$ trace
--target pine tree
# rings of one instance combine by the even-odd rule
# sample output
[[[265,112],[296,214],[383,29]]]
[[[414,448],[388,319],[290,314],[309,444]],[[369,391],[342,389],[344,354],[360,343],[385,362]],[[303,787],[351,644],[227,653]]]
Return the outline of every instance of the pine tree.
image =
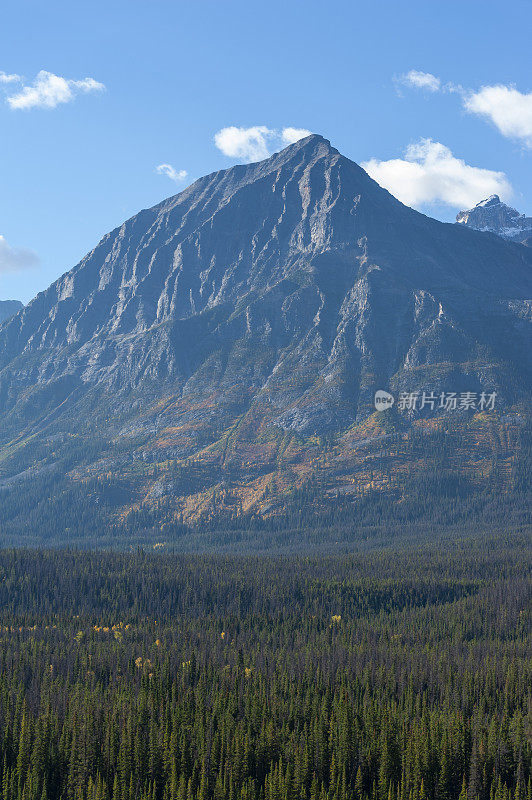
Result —
[[[356,800],[362,800],[364,796],[364,783],[362,771],[360,764],[357,770],[355,782],[355,792]]]

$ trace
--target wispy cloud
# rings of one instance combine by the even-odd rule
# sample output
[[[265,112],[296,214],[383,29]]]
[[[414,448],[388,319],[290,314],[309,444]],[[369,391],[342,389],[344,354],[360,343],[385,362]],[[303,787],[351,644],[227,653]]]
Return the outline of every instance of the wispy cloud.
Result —
[[[412,69],[398,78],[398,82],[408,87],[424,90],[432,93],[440,91],[442,85],[440,78],[430,73]]]
[[[266,126],[253,126],[248,128],[229,126],[218,131],[215,135],[214,140],[218,149],[227,156],[249,162],[258,161],[269,157],[271,153],[310,135],[310,131],[301,128],[285,127],[281,130],[271,129]]]
[[[42,69],[37,75],[32,83],[26,85],[20,76],[1,73],[0,82],[8,85],[16,83],[20,84],[18,90],[7,96],[6,100],[12,110],[28,110],[36,108],[54,109],[59,105],[73,101],[76,96],[81,93],[99,92],[105,90],[105,85],[90,77],[79,80],[67,79]]]
[[[521,141],[527,148],[532,148],[532,92],[527,94],[522,93],[512,86],[500,85],[484,86],[477,92],[466,94],[463,99],[464,108],[470,113],[478,115],[491,121],[503,136]]]
[[[14,74],[9,74],[3,71],[0,71],[0,84],[4,84],[15,83],[22,81],[21,76]]]
[[[528,148],[532,148],[532,93],[521,93],[515,86],[500,84],[483,86],[477,91],[469,90],[458,84],[442,82],[440,78],[430,73],[414,70],[410,71],[394,79],[396,85],[429,91],[430,93],[443,92],[458,94],[461,98],[463,107],[466,112],[477,115],[493,123],[503,136],[520,141]]]
[[[186,179],[188,173],[185,169],[180,170],[176,170],[172,165],[167,163],[164,163],[157,166],[155,171],[159,174],[166,176],[176,183],[181,182]]]
[[[505,173],[468,165],[462,159],[456,158],[447,146],[429,139],[422,139],[407,148],[402,159],[381,160],[373,159],[361,164],[370,176],[405,204],[418,208],[431,203],[443,203],[458,209],[469,208],[490,195],[497,194],[504,199],[509,199],[512,194],[512,189]]]
[[[411,70],[393,79],[400,94],[399,88],[405,87],[416,90],[420,90],[430,94],[445,93],[464,95],[465,91],[461,85],[450,82],[444,82],[440,77],[428,72],[417,70]]]
[[[0,273],[16,272],[28,268],[36,266],[39,262],[39,258],[35,252],[29,249],[14,247],[8,244],[3,235],[0,235]]]

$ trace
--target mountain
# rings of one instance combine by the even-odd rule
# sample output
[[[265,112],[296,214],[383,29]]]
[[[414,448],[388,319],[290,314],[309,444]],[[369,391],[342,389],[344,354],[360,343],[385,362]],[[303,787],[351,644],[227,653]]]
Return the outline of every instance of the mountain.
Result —
[[[505,475],[512,475],[515,444],[530,398],[532,359],[530,347],[532,252],[518,244],[483,235],[465,225],[445,225],[404,206],[320,136],[311,135],[260,163],[238,166],[203,177],[177,195],[136,215],[103,238],[93,251],[0,328],[0,498],[15,530],[27,530],[28,516],[15,497],[30,478],[36,488],[31,502],[44,516],[58,502],[77,486],[81,502],[105,506],[105,520],[139,527],[143,519],[160,532],[167,525],[199,522],[223,512],[232,516],[277,514],[286,509],[287,498],[311,485],[320,508],[332,498],[383,488],[391,495],[414,467],[426,471],[427,462],[415,443],[420,433],[437,437],[450,426],[461,431],[451,470],[467,470],[468,480],[482,481],[493,462],[493,438],[504,428],[498,453]],[[497,407],[487,416],[484,409],[402,409],[396,400],[401,392],[497,394]],[[389,390],[396,398],[395,406],[382,414],[375,411],[374,396],[377,389]]]
[[[514,242],[518,242],[532,246],[532,218],[520,213],[502,202],[498,195],[493,195],[479,203],[472,210],[459,212],[455,221],[475,230],[492,233]]]
[[[1,301],[0,299],[0,323],[1,323],[19,311],[23,306],[22,302],[15,300],[7,300]]]

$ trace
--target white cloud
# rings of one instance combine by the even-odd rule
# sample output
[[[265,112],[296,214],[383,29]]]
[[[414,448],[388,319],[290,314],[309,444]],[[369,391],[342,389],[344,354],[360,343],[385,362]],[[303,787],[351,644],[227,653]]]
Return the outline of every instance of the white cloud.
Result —
[[[281,135],[283,142],[287,145],[292,144],[312,134],[309,130],[291,127],[286,127],[282,129]]]
[[[394,159],[383,161],[373,159],[361,165],[369,175],[401,201],[410,206],[417,207],[432,203],[440,202],[458,209],[470,208],[483,199],[495,193],[508,200],[512,194],[512,188],[504,173],[471,166],[454,156],[450,149],[443,144],[427,139],[422,139],[407,148],[404,159]]]
[[[188,174],[186,170],[176,170],[172,165],[167,163],[164,163],[157,166],[155,171],[159,174],[164,175],[171,179],[173,181],[177,183],[185,180]]]
[[[18,248],[10,246],[3,236],[0,234],[0,273],[15,272],[27,268],[35,266],[39,263],[39,259],[36,253],[31,250],[24,248]]]
[[[502,85],[483,86],[478,92],[465,95],[463,101],[465,109],[469,112],[485,117],[493,122],[503,136],[521,140],[527,147],[532,148],[532,93],[524,94],[518,91],[515,87]]]
[[[309,130],[290,127],[285,127],[281,131],[262,126],[254,126],[247,128],[229,126],[218,131],[215,135],[214,140],[217,148],[228,157],[241,159],[248,162],[259,161],[269,157],[272,153],[311,134]]]
[[[5,71],[0,71],[0,84],[6,84],[13,83],[21,81],[21,77],[16,74],[10,74],[3,72]]]
[[[105,86],[92,78],[88,77],[81,80],[70,80],[41,69],[31,85],[22,85],[19,91],[7,97],[7,102],[12,110],[26,110],[34,108],[46,108],[51,109],[56,107],[60,104],[71,102],[77,94],[104,90]]]
[[[409,87],[428,91],[432,93],[439,92],[455,93],[461,96],[464,108],[467,112],[481,116],[491,121],[503,136],[522,141],[526,147],[532,148],[532,92],[525,94],[517,90],[514,86],[500,85],[483,86],[476,92],[464,89],[462,85],[450,83],[442,84],[441,79],[432,74],[416,70],[411,70],[394,81]]]
[[[406,86],[413,88],[425,90],[431,92],[438,92],[441,88],[441,80],[433,74],[413,69],[407,73],[400,76],[399,81]]]
[[[264,126],[256,126],[245,129],[234,126],[230,126],[222,129],[215,134],[214,140],[217,147],[226,155],[233,158],[240,158],[247,161],[257,161],[268,157],[269,153],[266,141],[270,133],[269,129]]]

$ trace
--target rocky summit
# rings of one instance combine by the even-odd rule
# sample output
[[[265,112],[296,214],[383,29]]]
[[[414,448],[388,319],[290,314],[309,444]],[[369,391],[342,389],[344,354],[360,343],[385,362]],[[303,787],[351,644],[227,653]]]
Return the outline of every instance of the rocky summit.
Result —
[[[473,229],[471,211],[464,225],[443,224],[403,205],[319,135],[310,135],[260,163],[238,166],[202,177],[181,193],[141,212],[110,233],[78,264],[0,327],[0,504],[30,480],[53,481],[47,493],[54,498],[58,487],[87,486],[113,480],[111,516],[116,522],[145,511],[191,524],[223,509],[232,515],[277,513],[288,494],[319,480],[324,498],[391,484],[406,466],[400,443],[416,431],[439,431],[450,424],[462,426],[464,447],[457,456],[465,468],[473,462],[469,445],[476,440],[478,475],[492,458],[491,439],[506,424],[505,470],[513,457],[512,442],[530,400],[532,249]],[[397,403],[401,394],[497,394],[497,405],[488,421],[483,407],[454,408],[432,402],[422,409]],[[386,413],[374,410],[375,391],[387,390],[396,402]]]
[[[492,233],[514,242],[518,242],[532,247],[532,218],[518,212],[501,201],[498,195],[493,195],[479,203],[471,210],[459,212],[456,218],[457,223],[462,224],[475,230]]]

